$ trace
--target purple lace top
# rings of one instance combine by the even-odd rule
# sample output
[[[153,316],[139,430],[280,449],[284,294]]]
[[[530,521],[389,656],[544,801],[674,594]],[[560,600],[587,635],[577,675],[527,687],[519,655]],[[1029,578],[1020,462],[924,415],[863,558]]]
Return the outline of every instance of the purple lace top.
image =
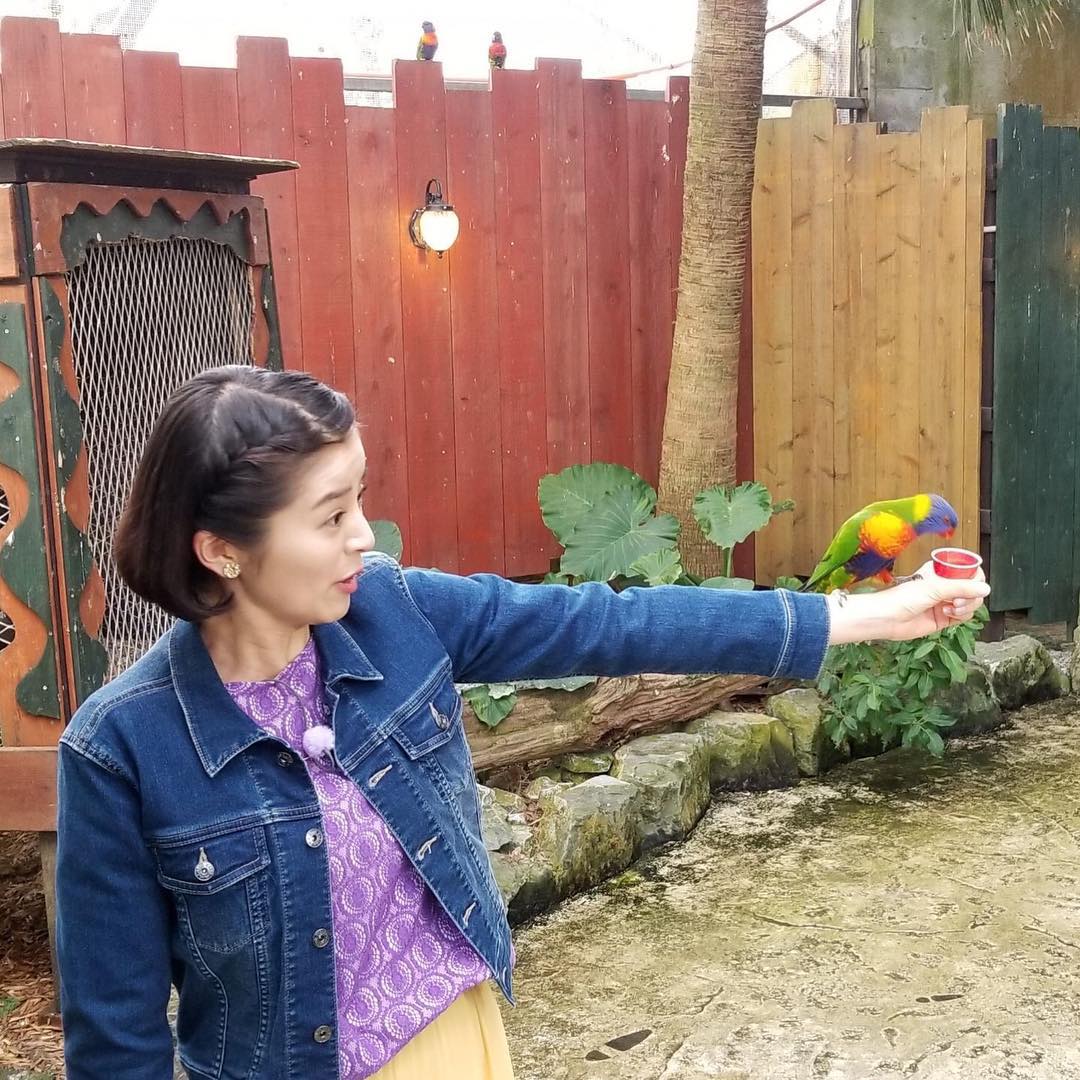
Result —
[[[235,702],[256,724],[288,745],[306,764],[320,804],[330,873],[337,1000],[340,1077],[346,1080],[371,1076],[461,994],[491,977],[486,965],[450,919],[405,856],[401,846],[355,783],[334,767],[332,755],[313,758],[304,750],[304,734],[309,728],[327,723],[322,683],[314,640],[274,680],[225,684]]]

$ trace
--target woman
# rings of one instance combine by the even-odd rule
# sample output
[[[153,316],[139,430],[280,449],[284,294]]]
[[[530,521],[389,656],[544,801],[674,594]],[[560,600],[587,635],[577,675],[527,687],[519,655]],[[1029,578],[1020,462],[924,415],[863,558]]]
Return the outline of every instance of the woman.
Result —
[[[199,375],[172,396],[150,437],[114,544],[118,568],[131,589],[181,620],[144,657],[84,703],[61,739],[58,877],[58,952],[69,1080],[168,1080],[174,1055],[166,1012],[172,983],[179,989],[178,1049],[191,1078],[511,1078],[507,1045],[489,979],[510,999],[511,938],[481,837],[476,789],[455,683],[592,674],[728,671],[814,677],[830,642],[917,637],[969,616],[989,590],[984,583],[917,580],[881,594],[846,598],[669,587],[615,592],[604,586],[517,586],[490,574],[465,577],[401,567],[378,554],[363,509],[365,454],[348,399],[305,375],[235,366]]]

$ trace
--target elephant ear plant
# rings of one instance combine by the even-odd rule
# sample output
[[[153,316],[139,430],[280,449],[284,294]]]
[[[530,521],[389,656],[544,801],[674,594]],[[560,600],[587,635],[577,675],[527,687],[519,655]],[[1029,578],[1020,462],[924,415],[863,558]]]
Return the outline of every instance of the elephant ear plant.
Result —
[[[574,466],[543,478],[538,486],[542,518],[564,549],[558,569],[546,579],[574,584],[586,581],[612,582],[613,586],[674,584],[752,590],[754,582],[733,575],[734,547],[767,525],[774,515],[793,509],[792,501],[775,502],[762,484],[748,481],[733,487],[717,485],[697,493],[691,509],[705,536],[722,550],[725,573],[721,576],[703,579],[685,572],[678,547],[679,523],[673,515],[656,513],[656,491],[631,469],[607,463]]]

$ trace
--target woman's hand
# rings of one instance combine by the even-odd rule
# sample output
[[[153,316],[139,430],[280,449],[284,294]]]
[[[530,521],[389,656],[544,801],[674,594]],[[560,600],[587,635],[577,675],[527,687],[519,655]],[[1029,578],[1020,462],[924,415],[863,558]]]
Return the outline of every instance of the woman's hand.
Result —
[[[935,574],[932,563],[927,562],[912,579],[888,589],[875,593],[849,595],[844,598],[834,592],[827,597],[831,611],[830,645],[869,640],[908,640],[925,636],[953,624],[970,620],[990,591],[981,570],[974,580],[945,579]]]

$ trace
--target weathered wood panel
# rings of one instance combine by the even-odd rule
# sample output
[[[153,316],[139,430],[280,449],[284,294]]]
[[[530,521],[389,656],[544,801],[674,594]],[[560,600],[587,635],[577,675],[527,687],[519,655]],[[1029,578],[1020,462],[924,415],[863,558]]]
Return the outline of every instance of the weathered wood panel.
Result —
[[[798,506],[791,523],[775,522],[758,539],[758,581],[769,582],[779,573],[808,574],[842,521],[870,501],[937,490],[956,506],[961,525],[955,542],[978,548],[979,353],[981,348],[981,275],[974,262],[982,237],[983,159],[968,148],[981,144],[981,126],[962,108],[927,111],[920,134],[882,135],[871,124],[837,125],[829,102],[797,103],[790,119],[761,121],[753,226],[755,431],[754,472],[778,498],[793,498]],[[926,538],[901,561],[904,570],[928,553],[932,542]],[[790,321],[790,345],[782,330]]]

